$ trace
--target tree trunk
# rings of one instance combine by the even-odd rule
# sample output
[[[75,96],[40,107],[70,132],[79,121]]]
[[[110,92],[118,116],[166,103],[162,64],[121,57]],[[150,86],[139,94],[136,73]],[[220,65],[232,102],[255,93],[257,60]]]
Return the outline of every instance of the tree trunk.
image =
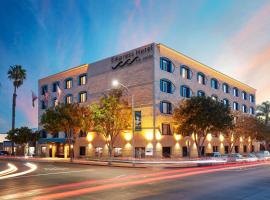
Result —
[[[72,144],[71,139],[71,131],[69,130],[67,134],[68,138],[69,150],[70,162],[73,162],[73,148],[71,148]]]
[[[15,115],[16,101],[16,95],[17,97],[16,90],[16,86],[14,86],[13,100],[12,103],[12,130],[16,129],[15,128]],[[12,140],[11,144],[12,148],[12,155],[14,155],[14,143]]]
[[[112,164],[112,146],[110,142],[108,144],[109,158],[109,160],[108,165],[111,166]]]

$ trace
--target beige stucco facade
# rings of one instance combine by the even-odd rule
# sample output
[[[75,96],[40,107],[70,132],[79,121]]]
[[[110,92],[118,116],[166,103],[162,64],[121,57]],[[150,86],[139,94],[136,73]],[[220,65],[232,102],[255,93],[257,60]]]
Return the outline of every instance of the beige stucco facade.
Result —
[[[137,157],[160,157],[168,155],[171,157],[181,157],[186,156],[186,151],[190,152],[190,157],[197,157],[197,152],[191,137],[183,138],[174,134],[171,114],[162,113],[160,107],[160,102],[165,101],[171,103],[172,107],[182,99],[180,92],[180,85],[187,85],[191,90],[193,95],[197,95],[197,90],[203,90],[207,96],[215,95],[221,100],[225,98],[232,102],[237,102],[241,105],[245,105],[249,108],[255,108],[255,102],[250,102],[248,97],[246,101],[239,97],[234,97],[231,90],[228,94],[223,92],[222,87],[216,90],[210,87],[210,80],[214,77],[220,84],[227,83],[231,88],[236,87],[241,91],[245,91],[249,97],[249,94],[255,96],[255,89],[221,73],[186,56],[161,44],[154,43],[93,63],[79,66],[39,80],[39,118],[45,110],[42,106],[44,99],[44,94],[42,94],[42,88],[47,85],[47,98],[46,96],[47,107],[53,106],[53,99],[57,97],[57,92],[52,91],[52,84],[57,81],[62,92],[60,102],[65,102],[66,95],[72,95],[72,102],[78,102],[78,95],[83,91],[87,93],[87,100],[81,105],[87,105],[99,99],[102,94],[112,88],[111,84],[113,80],[117,80],[129,88],[130,93],[134,94],[135,111],[141,111],[141,130],[135,132],[134,140]],[[108,153],[103,136],[97,133],[89,132],[86,137],[81,137],[77,136],[74,145],[74,151],[75,157],[92,157],[107,156]],[[39,153],[45,156],[67,156],[68,149],[67,145],[59,144],[65,140],[52,138],[49,133],[43,140],[39,146]],[[132,155],[132,137],[131,130],[127,130],[121,134],[115,145],[115,156],[128,157]],[[205,143],[205,153],[209,153],[215,150],[225,153],[225,149],[228,144],[223,136],[213,137],[209,136]],[[238,148],[240,153],[253,151],[258,151],[258,144],[245,138],[243,141],[235,144]],[[160,88],[160,79],[169,80],[173,85],[174,90],[170,93],[162,92]],[[163,71],[160,66],[162,57],[169,60],[173,67],[171,72]],[[188,66],[192,73],[191,79],[184,79],[180,74],[180,66]],[[207,81],[205,85],[199,84],[197,80],[197,72],[202,72],[205,76]],[[163,133],[162,124],[170,124],[170,135],[164,135]],[[80,75],[86,74],[86,85],[78,85]],[[72,79],[72,87],[69,89],[65,89],[65,80]],[[60,133],[58,138],[64,138],[64,133]],[[40,131],[43,127],[39,125]],[[130,101],[130,96],[127,95]]]

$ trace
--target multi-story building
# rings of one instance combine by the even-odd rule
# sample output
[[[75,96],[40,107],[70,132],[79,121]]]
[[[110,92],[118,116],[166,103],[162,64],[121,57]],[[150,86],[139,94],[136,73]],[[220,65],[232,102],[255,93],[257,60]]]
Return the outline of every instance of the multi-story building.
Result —
[[[255,108],[255,89],[180,53],[162,44],[153,43],[109,58],[104,59],[91,64],[82,65],[47,77],[39,80],[39,99],[47,99],[39,101],[39,121],[42,114],[47,107],[54,106],[57,102],[57,90],[58,86],[62,90],[61,101],[66,103],[77,102],[83,105],[87,105],[94,101],[98,100],[103,93],[112,87],[112,81],[117,80],[127,87],[134,96],[135,108],[135,133],[134,142],[136,157],[154,156],[157,157],[177,157],[188,156],[188,151],[192,157],[197,155],[196,148],[191,137],[183,137],[174,134],[174,128],[172,124],[172,113],[174,105],[183,99],[198,95],[206,95],[231,106],[233,110],[240,111],[247,114],[253,115]],[[88,133],[80,133],[76,139],[74,146],[75,157],[94,156],[104,156],[108,155],[104,138],[97,133],[90,132]],[[40,142],[39,149],[40,154],[51,156],[68,156],[68,145],[66,145],[65,133],[60,133],[52,135],[43,131],[43,137]],[[131,143],[132,137],[131,130],[127,130],[120,135],[114,150],[114,156],[132,156],[132,147]],[[218,151],[222,153],[227,153],[229,147],[226,139],[222,134],[217,137],[209,135],[204,145],[204,153],[209,153],[214,151]],[[234,152],[245,153],[258,150],[258,144],[247,138],[241,138],[240,142],[235,144]],[[38,128],[42,131],[42,125]]]

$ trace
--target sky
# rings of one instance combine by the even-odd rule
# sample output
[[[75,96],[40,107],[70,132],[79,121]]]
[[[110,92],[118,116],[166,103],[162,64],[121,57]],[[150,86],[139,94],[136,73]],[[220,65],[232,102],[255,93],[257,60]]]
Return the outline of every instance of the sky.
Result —
[[[7,71],[11,65],[20,64],[27,70],[27,79],[18,91],[16,114],[16,127],[25,126],[38,127],[37,108],[31,108],[31,90],[38,92],[38,79],[84,63],[90,63],[151,42],[162,43],[197,60],[241,81],[257,89],[257,104],[270,99],[270,0],[170,0],[87,0],[0,0],[0,132],[7,132],[11,127],[11,116],[13,85],[7,78]]]

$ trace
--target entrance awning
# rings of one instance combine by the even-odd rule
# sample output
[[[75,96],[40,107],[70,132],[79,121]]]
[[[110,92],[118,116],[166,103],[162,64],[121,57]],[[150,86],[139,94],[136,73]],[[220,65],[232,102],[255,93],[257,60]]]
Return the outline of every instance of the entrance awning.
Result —
[[[39,144],[50,143],[66,143],[67,142],[67,138],[40,138],[38,142]]]

